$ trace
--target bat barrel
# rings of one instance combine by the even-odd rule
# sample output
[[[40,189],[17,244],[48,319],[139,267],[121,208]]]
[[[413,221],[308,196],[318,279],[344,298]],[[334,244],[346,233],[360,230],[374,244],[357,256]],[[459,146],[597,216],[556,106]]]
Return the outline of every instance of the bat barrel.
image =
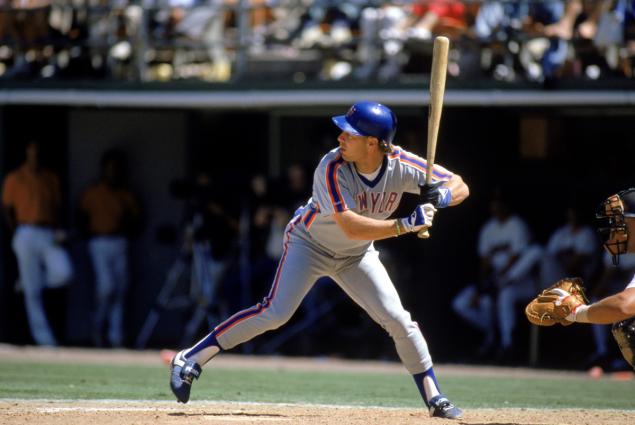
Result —
[[[442,111],[446,79],[449,47],[449,38],[440,36],[434,39],[432,66],[429,89],[430,93],[428,124],[428,132],[427,153],[426,157],[428,164],[429,171],[426,177],[426,182],[430,184],[432,176],[432,170],[435,160],[438,135]]]

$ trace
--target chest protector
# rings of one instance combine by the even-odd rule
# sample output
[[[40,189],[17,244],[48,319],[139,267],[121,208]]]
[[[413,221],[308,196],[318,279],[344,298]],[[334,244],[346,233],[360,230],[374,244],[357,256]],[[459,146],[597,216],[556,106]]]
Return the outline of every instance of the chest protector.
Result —
[[[613,324],[612,329],[612,333],[618,345],[625,360],[635,369],[635,317],[634,317]]]

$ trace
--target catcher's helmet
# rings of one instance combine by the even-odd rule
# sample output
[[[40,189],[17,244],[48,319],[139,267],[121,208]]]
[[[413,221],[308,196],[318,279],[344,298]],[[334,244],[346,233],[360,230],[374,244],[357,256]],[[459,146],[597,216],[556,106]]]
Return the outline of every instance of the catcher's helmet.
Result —
[[[387,107],[379,103],[367,101],[361,101],[353,105],[345,115],[336,116],[332,117],[333,122],[342,130],[355,135],[362,136],[372,136],[383,142],[390,144],[395,136],[397,125],[397,120],[395,114]]]
[[[598,232],[606,249],[612,256],[613,265],[619,264],[619,255],[626,253],[628,249],[629,231],[625,218],[635,218],[635,188],[630,188],[609,197],[599,205],[596,215],[598,222]]]

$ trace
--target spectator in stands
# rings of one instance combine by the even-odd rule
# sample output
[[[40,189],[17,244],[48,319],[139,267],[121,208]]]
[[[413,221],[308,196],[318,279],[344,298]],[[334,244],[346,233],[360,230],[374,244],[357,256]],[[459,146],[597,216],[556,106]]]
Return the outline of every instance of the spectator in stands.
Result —
[[[138,200],[127,186],[126,169],[126,160],[123,152],[115,149],[104,152],[101,159],[101,178],[85,190],[81,198],[79,212],[80,225],[85,234],[89,235],[88,247],[95,276],[95,303],[93,323],[93,341],[96,346],[104,346],[104,335],[107,334],[108,344],[112,347],[121,347],[124,342],[124,305],[129,279],[128,257],[129,253],[129,240],[139,227],[141,214]]]
[[[13,66],[4,73],[2,77],[8,79],[30,79],[39,78],[41,69],[47,64],[50,54],[44,50],[49,36],[49,26],[48,21],[51,4],[51,0],[28,0],[24,1],[13,1],[8,5],[2,7],[7,14],[4,22],[7,26],[6,31],[14,44],[13,56],[14,60]]]
[[[186,46],[180,46],[175,41],[181,39],[199,44],[207,50],[207,55],[212,62],[212,66],[209,72],[204,74],[203,78],[215,81],[227,81],[231,76],[231,65],[226,48],[225,23],[230,6],[235,5],[235,0],[167,0],[167,9],[161,0],[155,0],[160,7],[155,17],[156,27],[153,32],[153,38],[168,44],[173,43],[174,57],[172,64],[174,77],[185,77],[189,76],[180,68],[185,64],[194,61],[189,58],[191,49]]]
[[[466,30],[466,8],[463,2],[459,0],[418,0],[411,3],[398,2],[385,4],[380,7],[368,7],[363,10],[360,23],[361,32],[358,53],[359,62],[363,64],[355,73],[356,77],[362,79],[370,78],[376,71],[380,80],[391,80],[400,74],[403,66],[408,61],[408,53],[404,50],[405,42],[409,40],[429,41],[436,35],[444,35],[454,38]],[[383,59],[383,65],[378,67]]]
[[[548,242],[541,266],[542,286],[547,287],[562,278],[569,276],[579,276],[586,282],[590,281],[597,266],[597,262],[599,242],[594,231],[584,220],[582,213],[583,209],[571,204],[566,210],[566,223],[557,229],[551,236]]]
[[[5,217],[13,234],[12,247],[17,259],[20,283],[23,291],[27,315],[32,336],[38,345],[56,346],[57,342],[46,315],[43,302],[43,292],[46,287],[56,287],[67,283],[72,277],[73,269],[67,254],[58,244],[59,236],[56,232],[58,227],[61,201],[61,194],[59,178],[55,173],[42,167],[40,159],[41,147],[36,141],[30,141],[26,147],[26,159],[20,167],[8,174],[4,181],[2,199]]]
[[[84,59],[88,58],[93,72],[97,78],[107,75],[117,79],[138,79],[142,76],[139,74],[141,61],[146,61],[145,52],[140,51],[139,47],[146,41],[141,39],[146,30],[141,27],[145,24],[144,17],[144,11],[140,3],[130,0],[105,1],[101,0],[96,5],[89,0],[85,0],[86,11],[77,13],[73,27],[69,33],[69,38],[74,39],[78,38],[78,34],[84,36],[85,40],[78,39],[78,44],[84,41],[86,45],[82,47]],[[87,68],[86,64],[76,59],[75,68]],[[146,7],[151,6],[150,2],[143,2]],[[73,67],[71,59],[71,73]]]
[[[516,55],[520,55],[526,77],[537,82],[556,77],[567,56],[567,34],[570,39],[570,35],[565,29],[573,26],[575,19],[580,10],[575,1],[565,9],[565,0],[541,0],[531,1],[525,0],[510,2],[495,0],[486,0],[480,8],[475,24],[475,34],[484,43],[494,43],[494,54],[503,56],[503,62],[494,67],[495,78],[510,80],[514,79],[515,73],[514,64]]]
[[[480,276],[477,284],[469,285],[456,296],[452,305],[456,314],[484,333],[484,338],[477,354],[484,355],[494,348],[496,328],[500,335],[500,342],[497,353],[497,359],[501,361],[513,361],[513,336],[518,312],[516,304],[530,299],[535,295],[537,286],[537,271],[543,249],[536,245],[532,245],[528,226],[519,216],[512,214],[508,202],[503,195],[497,192],[490,203],[491,218],[481,228],[478,243],[478,252],[480,260]]]
[[[623,52],[621,55],[621,65],[624,75],[630,78],[635,78],[635,0],[618,0],[615,10],[618,20],[622,23],[623,33],[623,40],[622,44],[624,47]]]

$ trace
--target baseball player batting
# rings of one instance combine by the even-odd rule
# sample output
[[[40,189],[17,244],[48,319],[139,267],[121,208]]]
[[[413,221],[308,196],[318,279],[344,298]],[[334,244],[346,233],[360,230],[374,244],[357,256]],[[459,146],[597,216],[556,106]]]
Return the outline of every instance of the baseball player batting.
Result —
[[[437,209],[460,204],[470,193],[460,176],[439,165],[434,166],[432,183],[425,186],[427,166],[426,160],[392,144],[397,128],[397,118],[387,106],[373,102],[363,101],[353,105],[345,115],[332,117],[333,123],[342,130],[338,138],[339,146],[326,154],[315,170],[311,197],[305,205],[297,210],[285,230],[283,253],[270,292],[260,303],[237,313],[215,327],[213,331],[195,345],[176,354],[171,363],[171,389],[179,402],[185,403],[189,400],[192,381],[200,376],[202,366],[223,350],[228,350],[265,332],[280,327],[288,321],[318,278],[328,275],[393,338],[400,359],[412,375],[431,416],[458,419],[463,415],[441,392],[434,373],[432,360],[425,340],[417,324],[403,307],[398,294],[373,245],[373,241],[414,233],[431,226]],[[420,194],[427,202],[417,206],[409,217],[395,219],[387,219],[396,210],[404,192]]]

